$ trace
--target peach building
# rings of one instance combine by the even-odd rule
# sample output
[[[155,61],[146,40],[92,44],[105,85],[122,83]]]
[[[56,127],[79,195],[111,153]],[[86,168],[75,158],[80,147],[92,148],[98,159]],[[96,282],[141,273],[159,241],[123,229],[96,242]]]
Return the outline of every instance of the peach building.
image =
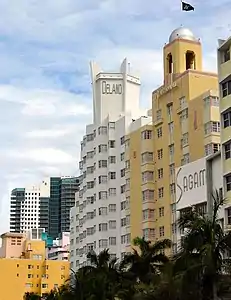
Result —
[[[31,240],[27,238],[26,234],[16,233],[5,233],[1,235],[2,241],[2,246],[0,250],[0,269],[5,271],[0,273],[0,278],[1,300],[23,300],[23,297],[26,292],[33,292],[41,296],[47,293],[65,283],[69,276],[69,262],[62,260],[52,260],[46,259],[46,249],[45,241],[39,240]]]

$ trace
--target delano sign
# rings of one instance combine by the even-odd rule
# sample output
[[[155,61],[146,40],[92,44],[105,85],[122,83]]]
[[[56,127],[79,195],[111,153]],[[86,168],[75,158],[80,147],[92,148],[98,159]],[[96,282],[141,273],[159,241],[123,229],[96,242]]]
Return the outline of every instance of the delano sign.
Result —
[[[102,81],[102,82],[101,86],[102,94],[111,95],[122,95],[123,91],[123,87],[121,83],[109,83],[106,81]]]
[[[167,93],[176,87],[177,87],[176,81],[175,83],[174,81],[171,85],[162,87],[157,90],[157,91],[153,93],[153,97],[155,100],[159,98],[161,96]]]

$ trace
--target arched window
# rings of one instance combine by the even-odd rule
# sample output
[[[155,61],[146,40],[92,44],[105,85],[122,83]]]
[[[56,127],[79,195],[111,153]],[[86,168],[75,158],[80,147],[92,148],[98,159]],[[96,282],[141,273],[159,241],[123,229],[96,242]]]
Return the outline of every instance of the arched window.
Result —
[[[186,70],[190,69],[194,69],[195,71],[196,67],[195,58],[195,53],[192,51],[187,51],[186,54]]]
[[[167,57],[167,61],[168,71],[169,74],[173,73],[173,64],[172,55],[170,52]]]

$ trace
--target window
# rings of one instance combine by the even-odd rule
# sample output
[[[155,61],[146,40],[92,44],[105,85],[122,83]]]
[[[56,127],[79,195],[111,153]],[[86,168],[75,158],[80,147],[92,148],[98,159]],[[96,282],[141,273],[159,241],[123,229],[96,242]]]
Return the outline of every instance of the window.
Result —
[[[173,108],[173,104],[169,104],[168,106],[167,104],[167,113],[169,117],[172,117]]]
[[[169,165],[169,168],[170,176],[174,176],[175,174],[175,164],[173,163]]]
[[[98,164],[99,166],[99,168],[107,168],[107,160],[99,160]]]
[[[164,226],[160,226],[159,229],[159,233],[160,237],[164,237],[164,233],[165,235],[164,230]]]
[[[102,223],[100,224],[99,225],[99,229],[100,233],[102,231],[107,231],[108,229],[108,224],[106,223]]]
[[[128,149],[130,145],[130,140],[128,139],[126,140],[125,141],[125,149]]]
[[[206,156],[214,153],[218,152],[220,148],[220,144],[215,143],[211,143],[206,145],[205,146],[205,154]]]
[[[109,148],[115,148],[115,140],[110,140],[109,143]]]
[[[120,138],[120,141],[121,145],[125,144],[125,136],[124,136]]]
[[[179,99],[180,109],[184,108],[184,107],[187,103],[185,96],[184,96],[180,98]]]
[[[98,129],[98,134],[101,135],[106,135],[107,133],[107,126],[100,126]]]
[[[146,130],[142,132],[141,133],[141,138],[144,139],[152,139],[152,131],[150,130]]]
[[[231,158],[231,142],[230,142],[224,145],[224,152],[225,156],[224,154],[226,160]]]
[[[214,106],[219,107],[219,97],[215,96],[208,96],[203,99],[205,107],[206,106]]]
[[[130,160],[126,160],[125,163],[125,170],[129,170],[130,168]]]
[[[220,122],[207,122],[204,126],[204,131],[205,135],[210,134],[212,132],[220,132]]]
[[[162,137],[162,127],[158,127],[160,128],[157,128],[157,136],[158,138]]]
[[[121,219],[121,227],[125,227],[126,225],[126,217],[125,217]]]
[[[99,215],[105,216],[106,214],[107,216],[107,207],[102,207],[100,208],[99,209]]]
[[[121,173],[121,177],[124,177],[125,175],[125,169],[123,169],[119,172]]]
[[[144,183],[149,182],[154,180],[154,172],[152,171],[144,171],[146,172],[142,172],[142,183]]]
[[[120,160],[123,161],[124,161],[125,157],[125,152],[124,152],[120,154]]]
[[[102,199],[107,199],[107,191],[100,191],[99,194],[99,199],[102,200],[100,199],[104,200]]]
[[[108,158],[109,162],[109,164],[115,164],[116,162],[116,156],[109,156],[109,160]]]
[[[142,213],[143,215],[143,220],[147,220],[150,219],[154,220],[155,214],[155,210],[153,209],[145,209],[145,211],[144,209]]]
[[[163,198],[164,196],[164,188],[162,187],[158,189],[158,196],[159,198]]]
[[[94,139],[94,134],[92,133],[93,134],[89,134],[86,136],[86,140],[87,142],[95,140]]]
[[[141,154],[141,161],[142,163],[146,163],[153,162],[153,152],[145,152]]]
[[[106,239],[102,239],[100,240],[99,241],[99,248],[107,248],[108,246],[108,240]]]
[[[227,211],[227,224],[230,225],[231,225],[231,208],[228,208]]]
[[[170,184],[170,192],[171,196],[173,194],[175,194],[175,183],[171,183],[173,184]]]
[[[173,134],[174,123],[172,122],[171,121],[168,125],[169,129],[169,133],[172,134]]]
[[[188,133],[184,133],[182,136],[181,142],[181,146],[182,148],[188,145]]]
[[[126,185],[122,185],[121,188],[121,194],[125,193],[126,189]]]
[[[109,188],[109,196],[116,196],[116,188]]]
[[[222,63],[224,63],[230,60],[230,49],[227,49],[223,51],[222,54],[223,55],[222,59]]]
[[[86,159],[90,159],[94,157],[94,151],[89,151],[91,152],[87,152],[86,157]]]
[[[230,174],[226,176],[225,179],[226,185],[226,189],[227,191],[231,191],[231,174]]]
[[[176,223],[172,223],[171,226],[172,230],[172,234],[176,234],[177,230],[177,224]]]
[[[159,217],[163,217],[164,215],[164,207],[160,207],[159,210]]]
[[[170,144],[172,145],[169,145],[169,155],[172,156],[174,155],[174,144]]]
[[[157,156],[159,160],[163,158],[163,149],[159,149],[158,151],[157,149]]]
[[[126,191],[129,191],[130,189],[130,178],[126,178],[126,182],[125,187]]]
[[[156,111],[156,119],[159,120],[162,118],[162,113],[161,109],[160,109]]]
[[[87,189],[91,189],[94,188],[94,181],[89,181],[91,182],[87,182]]]
[[[161,169],[158,169],[158,177],[159,179],[163,178],[163,168],[159,168]]]
[[[144,202],[147,201],[153,201],[154,199],[154,190],[144,190],[146,191],[142,191],[142,199]]]
[[[116,220],[110,220],[109,223],[109,229],[116,229]]]
[[[98,177],[99,181],[99,184],[103,184],[107,183],[107,176],[103,175],[102,175]]]
[[[126,208],[126,201],[122,201],[121,204],[121,210],[125,210]]]
[[[222,94],[222,96],[223,98],[231,94],[231,80],[230,80],[226,82],[221,84]]]
[[[188,108],[184,109],[183,109],[180,115],[180,122],[182,122],[182,121],[187,119],[188,117]]]
[[[86,172],[86,174],[93,174],[94,172],[94,166],[89,166],[91,167],[87,167]]]
[[[109,245],[116,245],[116,237],[109,237]]]
[[[126,225],[129,226],[130,224],[130,215],[126,215]]]
[[[182,160],[181,161],[181,165],[184,165],[190,162],[190,158],[189,153],[185,153],[187,154],[184,154]]]
[[[98,146],[98,151],[99,153],[103,153],[107,152],[107,145],[106,144],[102,144]]]
[[[227,111],[229,112],[225,112],[223,115],[223,127],[226,128],[231,126],[231,111]]]
[[[116,204],[109,204],[109,212],[116,212]]]
[[[147,228],[143,229],[143,235],[144,239],[148,241],[149,240],[151,240],[155,238],[155,229],[153,228]]]
[[[109,172],[109,179],[111,180],[116,179],[116,172]]]
[[[109,129],[115,129],[115,122],[109,122],[108,125]]]
[[[211,122],[212,124],[212,132],[220,132],[220,122]]]

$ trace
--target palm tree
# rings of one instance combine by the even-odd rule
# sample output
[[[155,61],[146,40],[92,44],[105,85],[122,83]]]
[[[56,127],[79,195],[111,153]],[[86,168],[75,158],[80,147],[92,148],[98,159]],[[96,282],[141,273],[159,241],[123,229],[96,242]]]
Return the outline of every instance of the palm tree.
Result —
[[[24,300],[40,300],[41,298],[39,295],[32,292],[26,292],[24,295]]]
[[[180,229],[184,230],[184,235],[181,252],[177,259],[179,265],[183,263],[187,269],[185,271],[183,278],[194,278],[194,280],[201,284],[201,294],[202,299],[210,299],[217,300],[217,295],[218,283],[223,273],[223,267],[226,260],[227,254],[231,249],[231,232],[226,233],[221,226],[221,223],[219,219],[219,212],[221,207],[225,204],[225,201],[216,190],[212,197],[213,201],[213,209],[211,215],[202,215],[198,213],[194,207],[180,217],[179,222]]]
[[[109,249],[102,250],[98,255],[93,251],[88,253],[87,257],[90,261],[90,267],[85,267],[91,270],[91,276],[90,281],[93,288],[93,293],[96,299],[109,299],[114,300],[117,294],[120,290],[120,285],[121,281],[120,280],[119,265],[117,262],[117,258],[111,258],[109,251]]]
[[[69,286],[67,285],[63,285],[59,287],[52,290],[44,297],[45,299],[46,300],[72,300],[73,298],[69,291]]]
[[[151,281],[153,281],[154,277],[160,273],[161,268],[168,260],[167,256],[161,252],[166,249],[171,247],[171,241],[167,239],[162,240],[157,242],[153,244],[149,241],[147,241],[143,238],[138,237],[134,239],[133,244],[138,247],[139,247],[139,251],[133,248],[132,254],[127,254],[123,260],[121,264],[123,269],[133,274],[136,280],[145,284],[150,284]]]

